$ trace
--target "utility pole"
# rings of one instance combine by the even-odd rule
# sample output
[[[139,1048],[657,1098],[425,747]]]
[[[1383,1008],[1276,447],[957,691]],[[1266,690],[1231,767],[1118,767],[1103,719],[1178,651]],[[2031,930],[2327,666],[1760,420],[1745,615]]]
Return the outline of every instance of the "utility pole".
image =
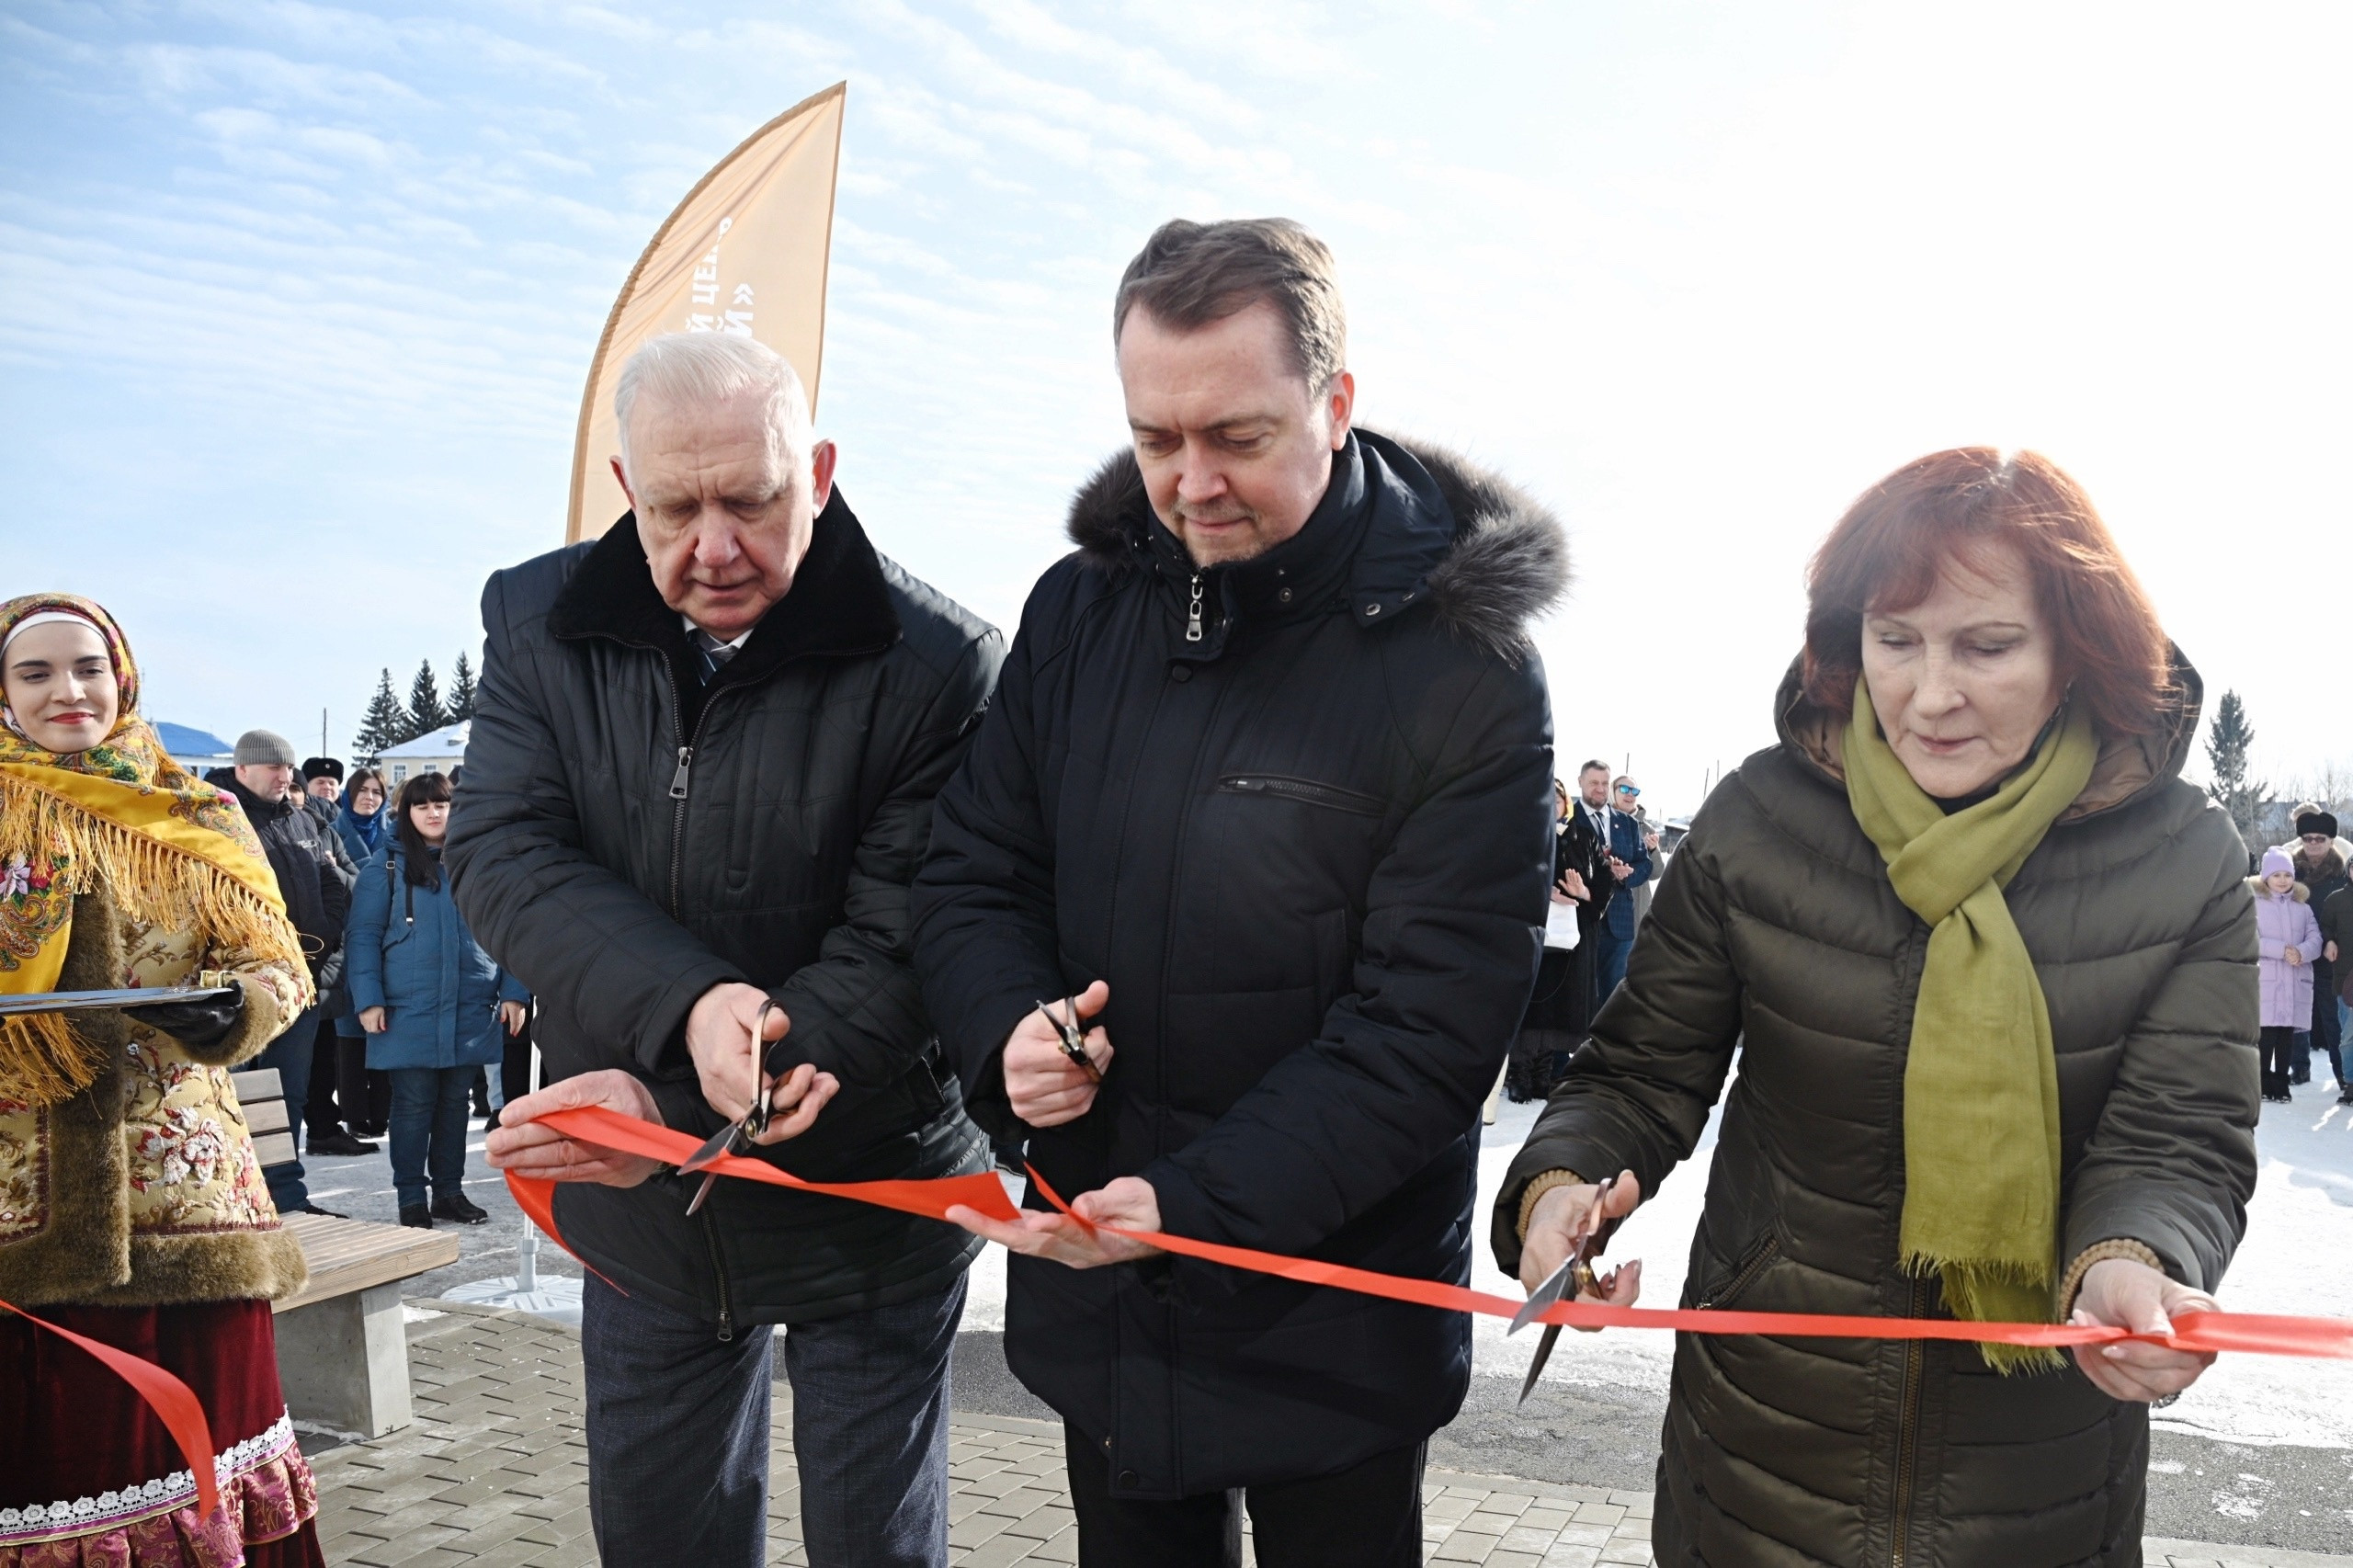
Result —
[[[324,757],[328,753],[328,710],[323,706],[321,721],[321,729],[320,756]]]

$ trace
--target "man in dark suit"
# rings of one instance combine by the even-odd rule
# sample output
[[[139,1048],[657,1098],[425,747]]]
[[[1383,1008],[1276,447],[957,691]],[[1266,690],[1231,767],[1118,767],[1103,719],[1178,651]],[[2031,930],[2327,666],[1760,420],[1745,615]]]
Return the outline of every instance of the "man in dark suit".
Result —
[[[1560,868],[1576,871],[1588,892],[1578,910],[1578,950],[1584,968],[1590,970],[1597,947],[1605,936],[1607,915],[1617,888],[1631,868],[1614,854],[1608,796],[1610,774],[1606,763],[1594,759],[1584,764],[1577,774],[1577,799],[1571,804]]]

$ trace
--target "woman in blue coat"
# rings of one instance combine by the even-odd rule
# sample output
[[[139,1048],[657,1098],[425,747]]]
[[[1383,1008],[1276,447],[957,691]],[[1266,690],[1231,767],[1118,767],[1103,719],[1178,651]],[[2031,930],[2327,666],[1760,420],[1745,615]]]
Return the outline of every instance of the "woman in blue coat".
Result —
[[[352,899],[346,942],[347,983],[368,1041],[368,1066],[388,1072],[392,1086],[391,1154],[402,1224],[428,1229],[435,1219],[481,1224],[489,1215],[462,1195],[469,1090],[478,1067],[500,1062],[502,1034],[520,1031],[527,1016],[528,993],[504,973],[472,937],[450,898],[440,863],[453,790],[446,776],[426,772],[404,783],[393,809],[393,831],[384,851],[367,863]]]
[[[346,787],[333,827],[356,866],[364,866],[380,852],[391,835],[390,798],[381,772],[368,766],[354,770]]]

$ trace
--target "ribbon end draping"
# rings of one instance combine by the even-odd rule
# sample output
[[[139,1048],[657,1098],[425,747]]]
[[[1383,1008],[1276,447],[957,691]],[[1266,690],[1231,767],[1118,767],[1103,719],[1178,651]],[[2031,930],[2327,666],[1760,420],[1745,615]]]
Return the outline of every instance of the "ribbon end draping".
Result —
[[[190,1467],[201,1517],[210,1517],[221,1506],[215,1455],[208,1420],[199,1397],[184,1381],[152,1361],[63,1328],[0,1301],[0,1312],[11,1312],[87,1352],[132,1386],[167,1430]]]

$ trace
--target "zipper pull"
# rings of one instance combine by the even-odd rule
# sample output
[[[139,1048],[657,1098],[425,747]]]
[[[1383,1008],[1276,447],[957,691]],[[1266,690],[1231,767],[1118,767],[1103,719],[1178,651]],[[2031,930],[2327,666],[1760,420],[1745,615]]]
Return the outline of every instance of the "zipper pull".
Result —
[[[688,799],[689,770],[694,750],[692,745],[681,745],[677,750],[676,767],[669,790],[669,797],[676,801]]]
[[[1185,641],[1197,643],[1203,640],[1203,584],[1201,574],[1198,571],[1191,576],[1188,615]]]

